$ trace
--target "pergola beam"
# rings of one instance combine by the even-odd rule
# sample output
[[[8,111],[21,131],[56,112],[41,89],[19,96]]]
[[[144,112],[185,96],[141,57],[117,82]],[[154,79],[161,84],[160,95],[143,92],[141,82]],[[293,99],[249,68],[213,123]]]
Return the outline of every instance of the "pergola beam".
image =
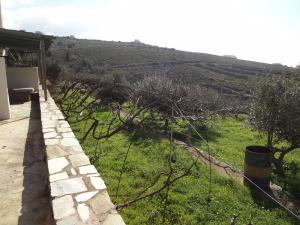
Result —
[[[39,34],[28,32],[22,31],[18,31],[0,28],[0,47],[16,48],[27,49],[32,49],[39,50],[40,41],[42,38],[45,42],[45,46],[46,50],[49,48],[52,42],[53,36]]]
[[[40,50],[39,59],[40,63],[39,63],[41,74],[41,83],[44,91],[44,95],[46,102],[47,100],[47,94],[46,77],[46,71],[45,54],[45,44],[43,39],[41,39],[40,42]]]

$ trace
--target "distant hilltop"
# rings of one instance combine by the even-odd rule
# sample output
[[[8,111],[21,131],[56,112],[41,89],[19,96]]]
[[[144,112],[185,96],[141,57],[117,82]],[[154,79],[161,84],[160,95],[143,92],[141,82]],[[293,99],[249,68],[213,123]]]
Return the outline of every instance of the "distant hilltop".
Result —
[[[223,55],[223,57],[232,58],[232,59],[236,59],[238,58],[234,55]]]

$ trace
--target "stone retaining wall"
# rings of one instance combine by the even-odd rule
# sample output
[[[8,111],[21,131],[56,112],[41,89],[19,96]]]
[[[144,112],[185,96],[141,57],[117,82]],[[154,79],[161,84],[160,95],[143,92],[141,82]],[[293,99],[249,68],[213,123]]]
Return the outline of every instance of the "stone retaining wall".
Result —
[[[68,123],[49,94],[48,101],[44,100],[43,93],[40,89],[40,102],[42,126],[47,155],[50,187],[51,192],[53,212],[56,225],[125,225],[121,217],[116,210],[114,205],[111,201],[106,189],[106,185],[93,165],[91,165],[89,160],[83,151],[78,141],[75,137]]]

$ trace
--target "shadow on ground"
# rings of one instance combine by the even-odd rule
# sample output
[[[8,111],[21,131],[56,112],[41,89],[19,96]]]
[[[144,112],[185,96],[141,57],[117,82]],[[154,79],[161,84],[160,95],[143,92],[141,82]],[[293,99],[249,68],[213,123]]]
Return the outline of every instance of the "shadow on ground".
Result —
[[[22,207],[18,221],[18,225],[53,225],[54,223],[49,191],[48,178],[48,171],[46,161],[45,147],[42,134],[42,129],[40,117],[40,107],[38,101],[33,101],[31,105],[30,117],[23,162],[24,169],[23,176],[24,176],[23,185],[24,189],[22,195]]]

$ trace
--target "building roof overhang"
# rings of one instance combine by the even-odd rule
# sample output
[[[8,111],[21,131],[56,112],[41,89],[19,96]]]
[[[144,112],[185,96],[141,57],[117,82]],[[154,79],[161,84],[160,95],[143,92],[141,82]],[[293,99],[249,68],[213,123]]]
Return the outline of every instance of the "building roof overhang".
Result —
[[[55,37],[54,36],[46,35],[35,33],[23,31],[10,30],[8,29],[0,28],[0,48],[6,48],[18,50],[24,50],[33,52],[37,52],[40,51],[40,46],[41,40],[43,40],[45,45],[45,50],[48,50],[51,44],[53,39],[55,39]]]
[[[33,33],[24,31],[19,31],[0,28],[0,49],[7,49],[17,51],[25,51],[38,54],[39,77],[44,91],[44,95],[47,101],[46,73],[45,53],[49,48],[52,42],[55,37],[53,36],[45,35],[37,33]]]

